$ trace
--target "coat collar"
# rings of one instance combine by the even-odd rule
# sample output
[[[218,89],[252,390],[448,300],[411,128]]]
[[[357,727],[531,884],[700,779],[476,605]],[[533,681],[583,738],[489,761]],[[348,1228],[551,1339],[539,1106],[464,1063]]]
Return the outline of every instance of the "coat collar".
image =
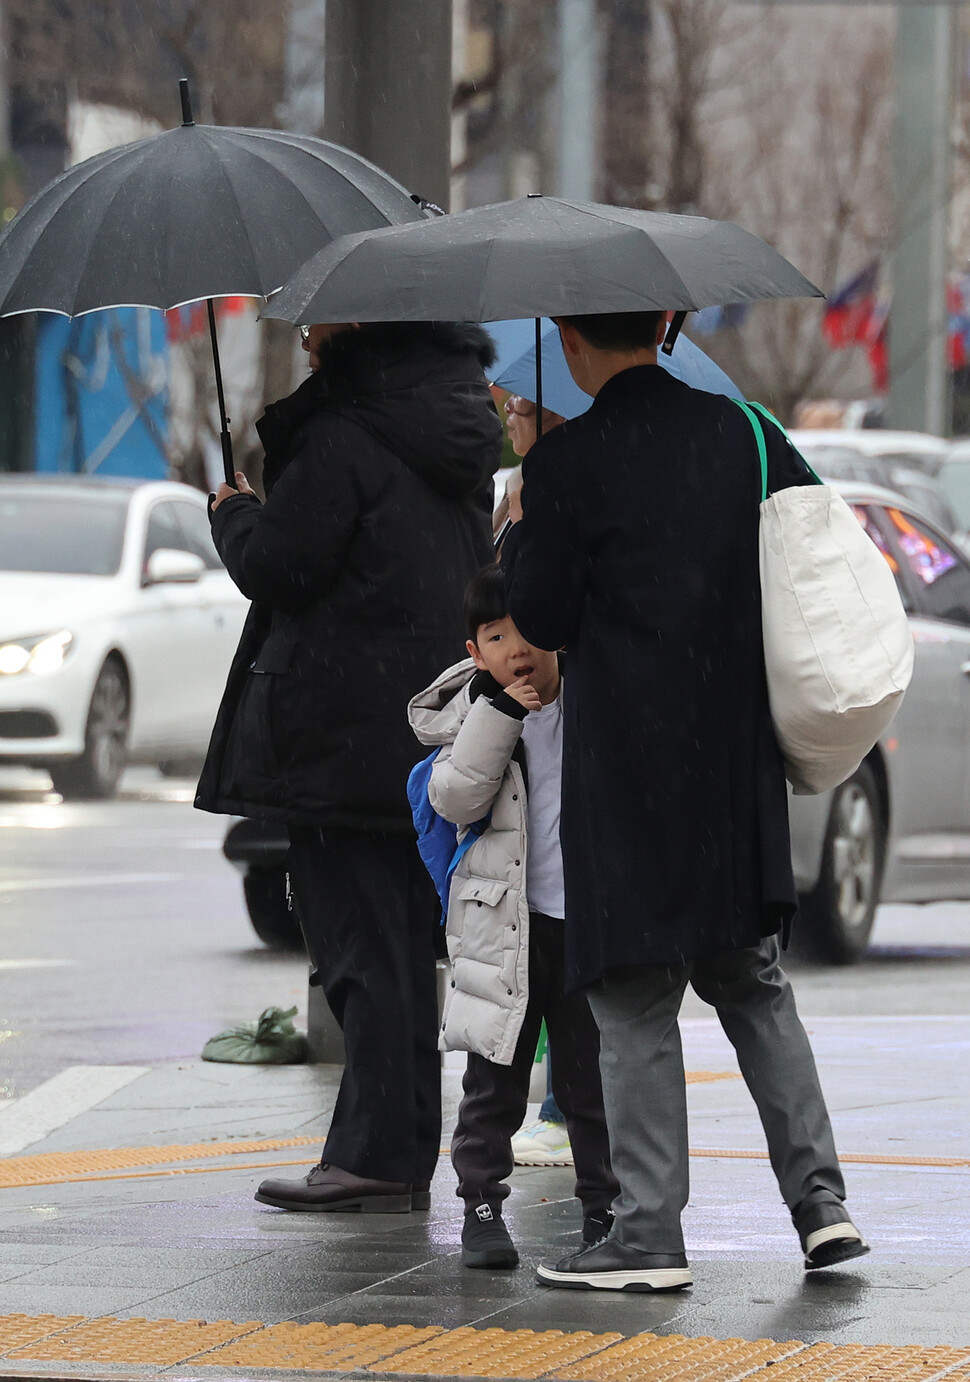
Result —
[[[594,412],[604,406],[610,407],[630,397],[653,399],[668,397],[679,388],[686,387],[659,364],[633,366],[611,377],[602,387],[596,397],[589,412]]]

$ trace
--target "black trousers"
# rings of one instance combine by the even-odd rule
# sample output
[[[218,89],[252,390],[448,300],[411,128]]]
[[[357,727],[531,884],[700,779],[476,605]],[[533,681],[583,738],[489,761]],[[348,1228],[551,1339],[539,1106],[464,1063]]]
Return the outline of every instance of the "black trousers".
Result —
[[[290,825],[290,874],[309,955],[320,975],[327,1001],[344,1035],[346,1063],[322,1160],[363,1177],[413,1184],[432,1179],[440,1150],[441,1088],[434,937],[438,910],[436,893],[411,836],[340,828]]]
[[[510,1194],[506,1182],[513,1169],[511,1138],[521,1125],[527,1109],[530,1080],[541,1023],[544,1017],[548,1032],[553,1095],[566,1120],[575,1163],[577,1195],[586,1213],[609,1206],[620,1189],[611,1167],[599,1067],[599,1034],[584,993],[563,994],[563,922],[535,912],[530,913],[529,952],[529,1003],[511,1066],[500,1066],[475,1053],[469,1054],[463,1085],[463,1097],[451,1146],[452,1161],[459,1178],[458,1195],[471,1205],[484,1201],[496,1206]]]

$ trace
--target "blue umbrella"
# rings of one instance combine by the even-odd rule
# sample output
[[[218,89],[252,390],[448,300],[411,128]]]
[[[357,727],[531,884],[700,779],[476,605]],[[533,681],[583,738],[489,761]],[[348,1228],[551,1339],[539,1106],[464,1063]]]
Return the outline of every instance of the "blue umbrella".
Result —
[[[498,358],[488,373],[494,384],[535,402],[536,394],[536,359],[534,322],[527,319],[490,322],[486,328],[496,342]],[[542,402],[544,407],[567,419],[576,417],[588,409],[593,400],[574,383],[563,352],[557,327],[551,320],[543,319],[541,329]],[[674,354],[657,353],[660,365],[684,383],[707,392],[742,398],[741,392],[725,373],[698,347],[681,334]]]

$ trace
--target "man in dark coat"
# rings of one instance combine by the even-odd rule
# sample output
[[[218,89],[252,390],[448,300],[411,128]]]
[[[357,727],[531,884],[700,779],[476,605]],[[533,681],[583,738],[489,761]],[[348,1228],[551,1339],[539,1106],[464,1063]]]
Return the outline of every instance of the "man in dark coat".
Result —
[[[462,591],[490,554],[491,479],[501,454],[501,427],[483,375],[492,344],[481,328],[454,323],[310,326],[304,340],[313,373],[292,396],[268,408],[257,427],[266,452],[263,506],[239,476],[240,493],[222,485],[212,507],[213,538],[232,578],[253,603],[230,674],[195,803],[202,809],[287,822],[291,844],[289,869],[307,948],[344,1036],[347,1062],[321,1163],[302,1181],[264,1181],[256,1199],[279,1207],[306,1210],[426,1208],[440,1141],[440,1064],[437,1048],[434,889],[417,853],[406,791],[407,775],[420,753],[406,720],[407,699],[459,653],[463,640]]]
[[[679,1220],[688,1191],[686,1099],[677,1015],[687,982],[715,1006],[761,1113],[775,1171],[801,1237],[807,1267],[830,1265],[866,1249],[843,1207],[844,1187],[811,1051],[778,959],[776,936],[795,912],[784,773],[769,714],[761,628],[758,541],[760,474],[752,425],[734,402],[684,386],[655,363],[665,314],[639,313],[559,320],[572,376],[595,400],[588,412],[542,439],[525,460],[524,518],[510,532],[503,554],[511,615],[527,640],[542,648],[568,648],[571,674],[565,712],[561,832],[565,875],[567,984],[585,988],[601,1031],[604,1095],[620,1193],[611,1239],[539,1273],[546,1285],[673,1290],[691,1283]],[[771,489],[812,481],[804,464],[777,429],[765,424]]]

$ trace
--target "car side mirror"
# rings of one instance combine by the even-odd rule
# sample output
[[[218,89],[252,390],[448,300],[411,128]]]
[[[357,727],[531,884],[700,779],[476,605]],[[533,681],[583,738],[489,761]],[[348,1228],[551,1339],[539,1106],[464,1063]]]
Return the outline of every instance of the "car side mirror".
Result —
[[[196,583],[205,572],[205,564],[202,558],[195,554],[183,550],[160,548],[152,553],[148,560],[142,583],[144,587],[162,583]]]

